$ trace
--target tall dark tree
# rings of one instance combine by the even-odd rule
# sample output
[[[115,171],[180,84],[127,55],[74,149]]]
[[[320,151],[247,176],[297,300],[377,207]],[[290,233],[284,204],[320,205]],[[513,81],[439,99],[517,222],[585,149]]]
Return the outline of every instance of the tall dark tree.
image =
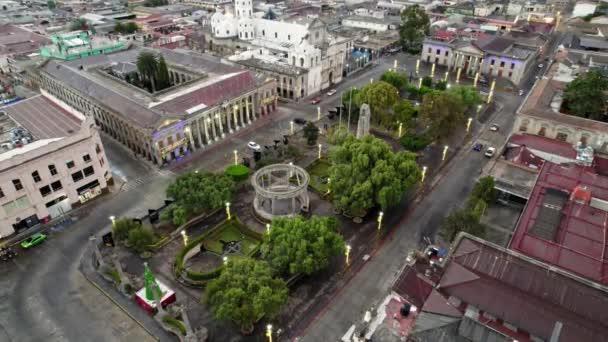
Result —
[[[420,112],[421,119],[425,122],[428,128],[427,135],[434,140],[441,140],[447,138],[453,134],[458,127],[464,127],[465,116],[464,111],[465,108],[460,97],[453,93],[445,91],[434,91],[425,95],[422,102]]]
[[[51,0],[48,0],[47,3],[48,8],[51,9],[51,10],[56,8],[56,4],[55,1]]]
[[[307,140],[308,145],[315,145],[319,135],[319,129],[314,123],[310,122],[304,127],[303,131],[304,135]]]
[[[409,7],[401,13],[400,39],[403,49],[412,53],[417,53],[421,50],[422,42],[425,36],[428,35],[430,26],[430,20],[423,7],[417,5]]]
[[[156,84],[159,90],[165,89],[166,88],[170,86],[170,80],[168,68],[165,60],[162,54],[159,58],[158,62],[158,66],[156,74]]]
[[[586,73],[578,77],[567,85],[564,93],[564,97],[566,108],[569,114],[595,120],[608,121],[606,117],[606,102],[608,99],[606,92],[608,89],[608,78],[605,73],[599,70],[591,70]]]
[[[151,85],[151,91],[156,92],[155,79],[158,69],[158,61],[156,57],[152,52],[145,52],[141,52],[137,58],[136,66],[140,75],[143,80],[147,80]]]
[[[84,30],[88,30],[89,27],[88,23],[85,19],[81,18],[78,18],[76,19],[70,23],[69,29],[72,31]]]
[[[404,89],[407,85],[408,83],[407,78],[405,75],[395,71],[385,71],[381,76],[380,80],[386,82],[390,84],[400,91]]]

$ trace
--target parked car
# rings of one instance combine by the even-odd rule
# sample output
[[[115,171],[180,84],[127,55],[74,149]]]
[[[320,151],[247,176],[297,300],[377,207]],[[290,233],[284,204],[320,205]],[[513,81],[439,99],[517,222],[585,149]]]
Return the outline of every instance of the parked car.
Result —
[[[543,68],[544,64],[543,65],[542,63],[538,65],[538,68]]]
[[[312,99],[310,103],[314,105],[315,104],[317,104],[321,102],[321,97],[316,97]]]
[[[327,92],[327,96],[332,96],[336,94],[337,92],[337,90],[336,89],[332,89]]]
[[[307,122],[307,120],[297,117],[299,118],[295,118],[294,121],[297,124],[301,125],[305,125]]]
[[[249,142],[248,142],[247,146],[251,149],[255,151],[259,151],[261,148],[261,146],[255,142],[251,141]]]
[[[36,233],[24,240],[20,243],[21,247],[25,249],[30,248],[37,245],[42,243],[43,242],[47,239],[46,235],[42,233]]]
[[[482,151],[483,147],[483,144],[479,143],[477,143],[473,146],[473,150],[475,151],[479,151],[478,152]]]
[[[492,124],[490,128],[490,131],[496,132],[497,131],[500,129],[499,125],[495,124]]]
[[[496,151],[496,148],[492,147],[488,147],[488,148],[485,153],[484,155],[489,158],[493,157]]]

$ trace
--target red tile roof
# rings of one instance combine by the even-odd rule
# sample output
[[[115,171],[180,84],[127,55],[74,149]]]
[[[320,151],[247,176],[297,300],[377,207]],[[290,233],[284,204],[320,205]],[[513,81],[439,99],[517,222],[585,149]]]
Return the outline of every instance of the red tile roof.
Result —
[[[393,286],[393,291],[401,296],[409,302],[419,308],[421,308],[429,295],[433,289],[433,287],[428,280],[424,279],[412,266],[406,266]]]
[[[571,144],[557,140],[535,135],[527,134],[513,134],[509,139],[509,143],[520,146],[524,146],[529,149],[539,150],[547,153],[567,158],[575,160],[577,155],[577,152]]]
[[[559,342],[580,341],[608,341],[608,293],[606,289],[552,268],[546,264],[478,239],[461,234],[454,246],[454,252],[447,261],[446,270],[441,280],[439,289],[446,296],[454,296],[462,301],[517,327],[520,331],[524,331],[549,341],[555,322],[563,323]]]
[[[183,95],[172,99],[153,108],[158,111],[165,111],[170,113],[179,112],[184,112],[203,103],[207,107],[214,106],[232,98],[243,94],[248,91],[256,88],[256,82],[254,76],[250,71],[242,71],[219,81]]]
[[[608,233],[607,228],[608,212],[594,208],[585,203],[580,203],[569,198],[564,205],[559,216],[554,240],[549,241],[529,232],[539,219],[541,210],[548,205],[544,204],[548,189],[554,189],[570,194],[578,187],[584,187],[590,192],[592,197],[608,201],[608,178],[597,174],[593,169],[580,166],[561,166],[546,161],[540,173],[527,205],[523,212],[509,247],[530,256],[560,267],[604,285],[608,285]]]

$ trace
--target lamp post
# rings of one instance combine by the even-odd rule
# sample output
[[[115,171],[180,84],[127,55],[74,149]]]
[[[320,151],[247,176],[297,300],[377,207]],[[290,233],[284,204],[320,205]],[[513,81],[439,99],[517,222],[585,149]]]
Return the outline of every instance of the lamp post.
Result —
[[[472,118],[469,117],[467,121],[466,127],[466,131],[467,133],[469,132],[472,121]]]
[[[488,105],[491,101],[494,93],[495,83],[496,85],[496,80],[493,80],[491,85],[490,90],[487,101],[487,103]]]
[[[273,341],[272,336],[273,328],[271,324],[268,324],[266,328],[266,337],[268,338],[268,342],[272,342]]]
[[[420,90],[422,86],[423,78],[419,78],[418,87]]]
[[[234,157],[234,165],[237,165],[238,163],[238,151],[236,150],[233,151]]]
[[[266,230],[267,234],[270,234],[271,226],[268,222],[266,225]]]
[[[188,243],[188,238],[187,234],[185,230],[182,230],[181,233],[183,239],[184,245],[185,247]]]
[[[381,229],[382,221],[384,213],[381,210],[378,215],[377,222],[378,222],[378,226],[377,229],[379,230]]]
[[[403,123],[401,122],[399,122],[398,131],[398,137],[400,138],[402,135]]]
[[[225,205],[226,209],[226,213],[229,221],[231,219],[230,202],[226,202]]]
[[[444,82],[447,82],[449,77],[449,71],[446,71],[444,75]]]
[[[434,78],[436,65],[435,64],[434,62],[432,65],[431,72],[431,73],[430,77],[433,78]]]
[[[394,64],[393,68],[395,72],[397,71],[398,63],[397,59],[394,60]]]
[[[328,189],[326,194],[328,194],[326,195],[330,194],[331,189],[330,188],[331,178],[328,178],[327,181]]]
[[[421,183],[423,183],[425,179],[427,171],[427,166],[423,166],[421,174]]]
[[[318,159],[321,159],[322,155],[322,144],[319,144],[318,147]]]
[[[451,87],[451,83],[447,83],[446,88],[446,89],[450,89]]]
[[[294,120],[290,121],[290,130],[292,136],[294,133],[294,121],[292,121]]]
[[[456,80],[456,84],[459,84],[461,73],[462,69],[459,67],[457,71]]]
[[[222,257],[224,265],[226,265],[228,262],[229,261],[227,256],[223,256],[223,259]]]
[[[345,253],[346,261],[346,263],[347,267],[350,263],[350,258],[349,260],[351,249],[352,247],[350,245],[346,245]]]
[[[109,217],[109,218],[111,222],[112,227],[114,227],[115,223],[115,219],[116,219],[114,215],[110,216]]]
[[[448,145],[445,145],[443,149],[442,157],[442,161],[446,161],[445,160],[449,146],[448,148]]]
[[[417,76],[419,73],[420,63],[420,59],[417,59],[416,64],[416,68],[415,70]]]
[[[477,86],[477,85],[479,78],[479,72],[476,72],[474,79],[474,82],[473,87],[476,88]]]
[[[319,105],[317,108],[317,120],[320,121],[321,119],[321,108]]]
[[[370,84],[372,84],[374,80],[373,78],[370,78]]]

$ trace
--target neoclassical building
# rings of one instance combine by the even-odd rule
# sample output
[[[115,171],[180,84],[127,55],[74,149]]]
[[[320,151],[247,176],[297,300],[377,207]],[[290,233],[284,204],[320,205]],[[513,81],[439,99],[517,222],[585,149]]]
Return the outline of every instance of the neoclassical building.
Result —
[[[190,52],[160,49],[152,49],[130,46],[122,51],[66,61],[48,60],[40,67],[33,78],[45,96],[49,97],[93,118],[103,131],[115,138],[141,157],[162,165],[195,150],[201,149],[229,136],[261,117],[274,111],[277,105],[276,80],[258,76],[251,71],[222,61],[213,57]],[[136,59],[141,52],[151,52],[165,57],[172,86],[160,91],[153,92],[134,85],[130,80],[137,77]]]

